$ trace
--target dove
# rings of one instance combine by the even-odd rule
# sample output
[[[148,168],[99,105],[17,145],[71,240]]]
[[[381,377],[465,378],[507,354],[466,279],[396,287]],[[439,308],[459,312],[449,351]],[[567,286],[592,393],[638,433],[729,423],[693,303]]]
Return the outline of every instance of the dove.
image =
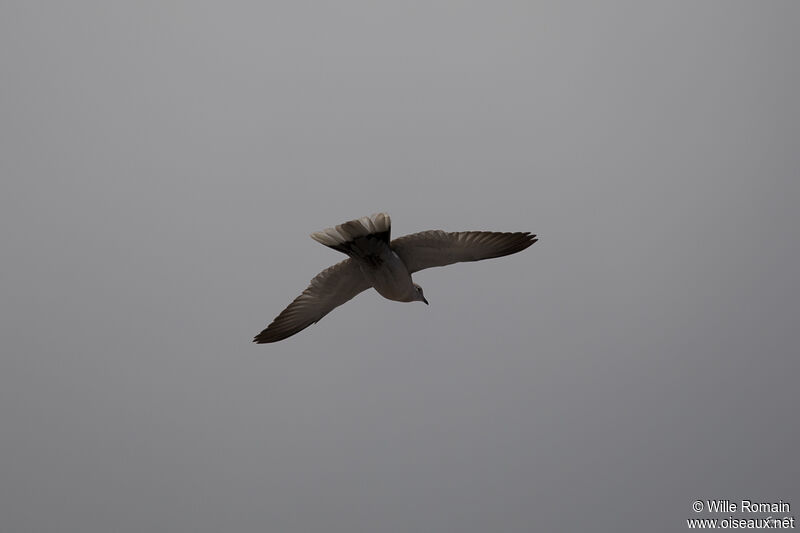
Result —
[[[317,322],[337,307],[342,305],[367,289],[374,288],[382,297],[399,302],[422,302],[428,304],[421,286],[413,282],[411,274],[429,268],[500,257],[520,252],[538,241],[537,236],[528,232],[500,232],[478,231],[450,232],[431,230],[411,234],[391,240],[391,219],[387,213],[378,213],[360,218],[311,234],[311,238],[322,244],[345,254],[348,258],[324,270],[314,277],[307,288],[295,299],[262,331],[252,341],[259,344],[276,342],[292,336]]]

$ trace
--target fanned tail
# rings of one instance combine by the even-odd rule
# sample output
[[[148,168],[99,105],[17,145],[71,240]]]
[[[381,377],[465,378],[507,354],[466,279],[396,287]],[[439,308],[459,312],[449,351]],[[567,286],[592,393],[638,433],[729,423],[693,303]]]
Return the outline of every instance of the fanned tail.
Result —
[[[365,261],[371,264],[379,264],[381,253],[385,251],[390,241],[391,221],[389,215],[385,213],[378,213],[370,216],[357,219],[311,234],[311,238],[324,245],[341,252],[351,257]]]

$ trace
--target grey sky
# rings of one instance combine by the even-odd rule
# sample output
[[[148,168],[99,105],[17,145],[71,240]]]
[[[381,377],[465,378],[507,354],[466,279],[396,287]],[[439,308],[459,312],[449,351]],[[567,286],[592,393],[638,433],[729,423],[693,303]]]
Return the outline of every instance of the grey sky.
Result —
[[[798,413],[800,169],[800,6],[795,2],[194,2],[6,2],[0,10],[0,530],[12,532],[139,532],[684,531],[693,499],[784,499],[800,510]],[[369,291],[298,335],[275,345],[257,346],[249,342],[322,269],[343,257],[307,238],[310,232],[378,211],[391,213],[394,236],[428,229],[538,232],[541,241],[517,256],[417,273],[431,306],[393,303]]]

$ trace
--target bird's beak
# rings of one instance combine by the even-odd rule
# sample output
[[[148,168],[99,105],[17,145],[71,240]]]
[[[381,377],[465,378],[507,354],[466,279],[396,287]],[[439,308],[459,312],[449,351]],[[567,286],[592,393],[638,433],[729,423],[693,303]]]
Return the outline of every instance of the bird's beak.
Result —
[[[428,301],[423,296],[423,302],[427,305],[429,305]]]

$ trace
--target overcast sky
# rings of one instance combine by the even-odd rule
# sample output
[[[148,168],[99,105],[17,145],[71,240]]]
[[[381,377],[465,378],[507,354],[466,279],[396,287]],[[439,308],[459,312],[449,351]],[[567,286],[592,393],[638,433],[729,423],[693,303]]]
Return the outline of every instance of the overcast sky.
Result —
[[[0,14],[0,531],[45,533],[238,532],[315,533],[394,532],[685,531],[698,499],[788,501],[799,514],[800,294],[800,5],[796,2],[472,2],[464,1],[214,2],[3,1]],[[267,346],[250,342],[321,270],[344,257],[308,238],[308,233],[380,210],[392,215],[394,236],[430,229],[538,232],[541,242],[515,256],[416,273],[431,305],[395,303],[368,291],[293,338]]]

